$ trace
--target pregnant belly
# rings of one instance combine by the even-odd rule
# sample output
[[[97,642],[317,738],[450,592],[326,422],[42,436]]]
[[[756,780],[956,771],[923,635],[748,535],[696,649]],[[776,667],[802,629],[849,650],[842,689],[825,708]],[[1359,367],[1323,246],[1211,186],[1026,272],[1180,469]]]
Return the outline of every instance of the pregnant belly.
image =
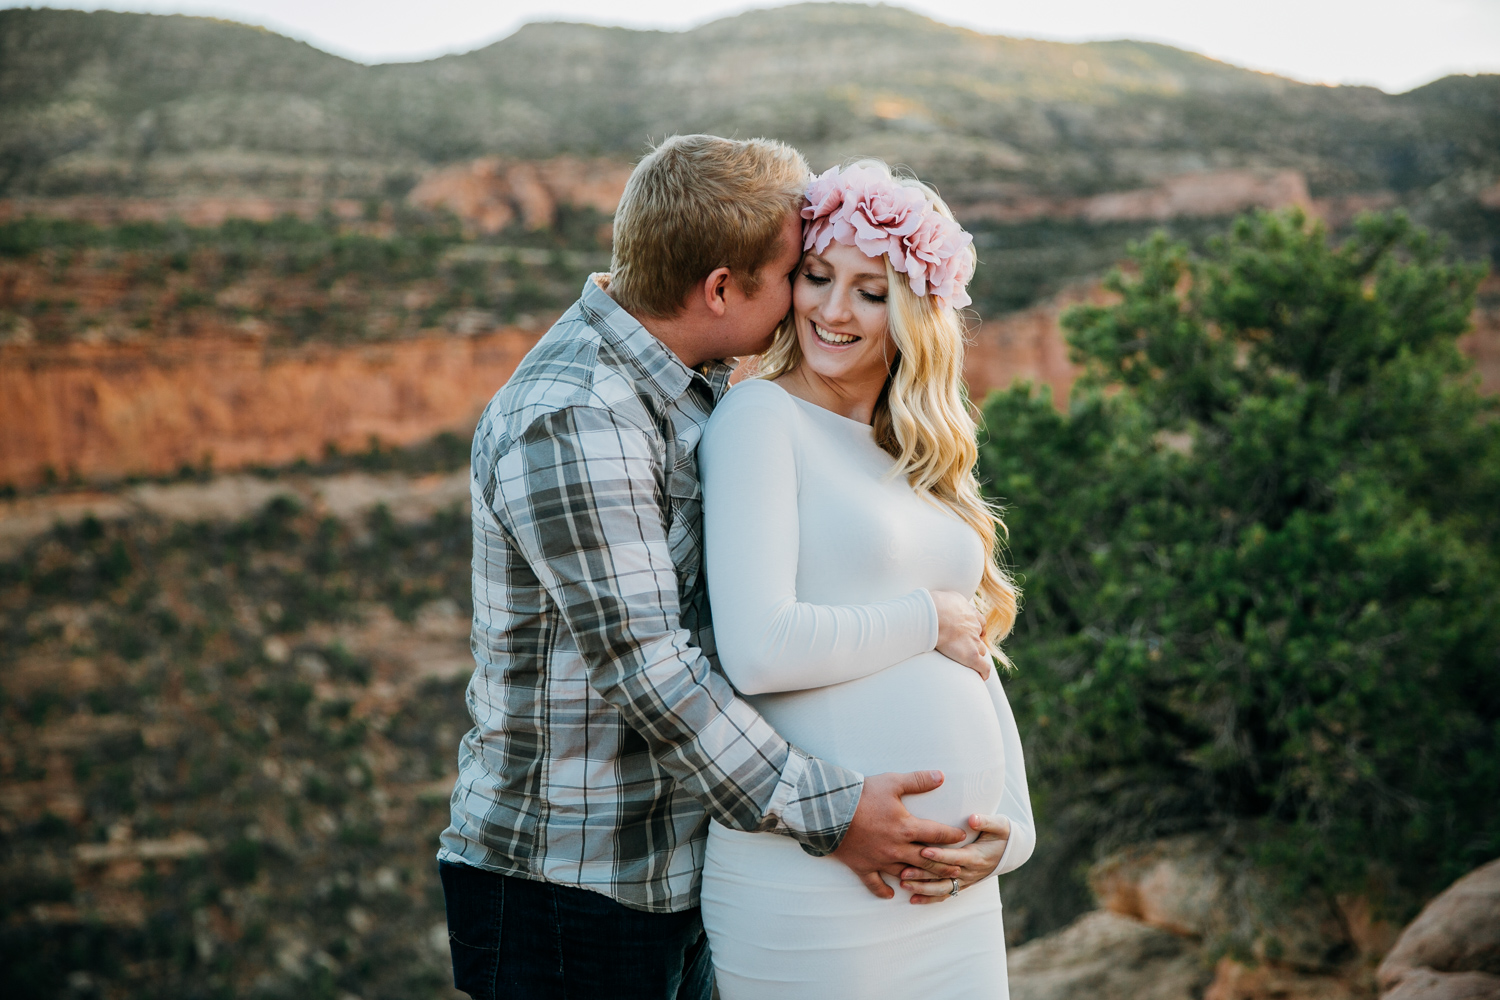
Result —
[[[1004,749],[994,704],[984,683],[974,672],[935,652],[928,652],[864,678],[824,688],[757,696],[750,699],[782,736],[809,754],[867,775],[892,771],[941,770],[945,784],[935,791],[906,797],[906,804],[913,814],[968,830],[965,821],[970,813],[995,813],[1003,791]]]

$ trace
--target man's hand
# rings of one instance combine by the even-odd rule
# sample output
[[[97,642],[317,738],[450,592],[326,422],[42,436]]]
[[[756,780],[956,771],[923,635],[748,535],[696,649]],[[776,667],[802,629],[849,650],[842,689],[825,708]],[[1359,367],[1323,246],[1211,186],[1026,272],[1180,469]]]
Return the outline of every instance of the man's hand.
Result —
[[[938,788],[944,780],[940,771],[919,771],[908,773],[883,773],[866,778],[853,820],[839,846],[832,855],[851,869],[874,895],[884,899],[894,898],[894,890],[879,876],[882,870],[898,877],[905,870],[919,869],[933,877],[954,877],[961,871],[954,865],[922,856],[928,845],[959,843],[967,836],[959,829],[913,816],[900,800],[903,795],[923,793]]]
[[[927,864],[942,863],[957,867],[958,871],[946,876],[934,877],[930,868],[907,868],[900,875],[902,887],[913,893],[910,902],[917,904],[940,902],[948,898],[953,891],[953,879],[957,878],[960,891],[988,877],[995,871],[1004,855],[1010,837],[1010,822],[1007,817],[998,815],[990,816],[976,814],[969,817],[968,825],[981,833],[979,839],[965,847],[948,849],[933,847],[925,848],[922,853]]]

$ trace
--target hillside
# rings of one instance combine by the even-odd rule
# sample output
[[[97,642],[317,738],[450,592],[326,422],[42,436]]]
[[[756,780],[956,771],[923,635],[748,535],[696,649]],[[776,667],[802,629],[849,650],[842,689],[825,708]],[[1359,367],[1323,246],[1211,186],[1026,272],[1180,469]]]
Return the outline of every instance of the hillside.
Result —
[[[992,405],[990,428],[1032,428],[986,462],[1056,438],[1078,373],[1059,321],[1069,306],[1112,302],[1099,277],[1158,229],[1204,254],[1246,210],[1302,210],[1341,242],[1361,211],[1403,209],[1447,243],[1446,256],[1491,261],[1461,346],[1488,394],[1500,387],[1500,76],[1446,78],[1407,94],[1301,84],[1160,45],[1123,41],[1075,45],[980,35],[892,7],[823,3],[744,13],[680,33],[536,23],[477,51],[415,63],[363,66],[254,26],[206,18],[53,10],[0,10],[0,875],[0,995],[11,997],[452,1000],[443,905],[432,862],[464,728],[469,623],[468,438],[479,409],[593,271],[608,267],[612,216],[633,162],[652,138],[688,129],[788,139],[820,168],[854,154],[879,154],[938,183],[979,250],[965,378],[975,400],[1024,379],[1049,386],[1058,412],[1029,408],[1020,424]],[[1012,966],[1015,996],[1288,997],[1374,997],[1367,929],[1399,916],[1377,896],[1339,897],[1335,934],[1288,941],[1337,941],[1359,988],[1297,978],[1222,938],[1135,926],[1142,962],[1093,937],[1067,952],[1049,934],[1090,905],[1077,864],[1095,844],[1070,834],[1040,843],[1035,860],[1003,883],[1009,943],[1039,938]],[[1047,574],[1075,566],[1084,580],[1127,546],[1077,545],[1062,562],[1033,554],[1086,522],[1026,532],[1099,483],[1101,470],[1062,444],[1008,495],[1027,600],[1020,629],[1049,628]],[[1011,687],[1033,771],[1045,766],[1044,740],[1085,733],[1064,711],[1040,715],[1042,679],[1085,663],[1032,648]],[[1033,784],[1038,816],[1058,829],[1088,830],[1055,789],[1084,788],[1131,816],[1155,820],[1165,799],[1126,800],[1121,777]],[[1154,892],[1187,899],[1194,886],[1153,870]],[[1444,580],[1421,598],[1439,604],[1465,592]],[[1104,989],[1104,966],[1145,985]],[[1228,507],[1209,506],[1193,525],[1221,525]]]
[[[450,998],[445,935],[432,858],[456,768],[452,748],[463,729],[468,593],[466,515],[454,508],[394,518],[384,505],[341,521],[325,506],[304,509],[295,487],[270,483],[260,488],[278,495],[243,518],[213,521],[145,516],[108,524],[92,518],[34,540],[16,560],[0,559],[0,769],[0,991],[11,997],[292,997]]]
[[[1483,188],[1500,170],[1500,78],[1450,78],[1397,97],[1370,88],[1309,86],[1160,45],[1128,41],[1072,44],[1012,39],[950,27],[898,8],[833,3],[751,11],[685,32],[655,32],[559,23],[535,24],[478,51],[416,63],[362,66],[258,28],[202,18],[49,10],[0,10],[0,194],[152,193],[231,184],[270,193],[368,197],[399,191],[430,165],[489,154],[535,159],[564,153],[632,159],[651,137],[687,130],[773,135],[801,145],[817,165],[855,153],[872,153],[910,164],[964,198],[1029,191],[1070,196],[1143,186],[1176,174],[1211,169],[1292,167],[1305,173],[1314,196],[1373,190],[1414,191],[1460,175]]]

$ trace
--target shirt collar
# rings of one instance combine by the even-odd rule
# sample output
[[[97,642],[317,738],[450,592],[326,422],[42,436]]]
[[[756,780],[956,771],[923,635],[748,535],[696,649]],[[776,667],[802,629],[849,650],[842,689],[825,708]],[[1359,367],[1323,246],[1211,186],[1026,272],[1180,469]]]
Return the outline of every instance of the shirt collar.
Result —
[[[674,400],[686,393],[695,380],[700,380],[711,393],[714,401],[720,399],[727,388],[732,367],[720,361],[707,361],[695,369],[688,368],[671,350],[648,331],[638,320],[619,305],[605,290],[599,279],[607,280],[607,275],[594,274],[586,281],[580,300],[581,311],[589,325],[636,364],[647,381],[665,400]]]

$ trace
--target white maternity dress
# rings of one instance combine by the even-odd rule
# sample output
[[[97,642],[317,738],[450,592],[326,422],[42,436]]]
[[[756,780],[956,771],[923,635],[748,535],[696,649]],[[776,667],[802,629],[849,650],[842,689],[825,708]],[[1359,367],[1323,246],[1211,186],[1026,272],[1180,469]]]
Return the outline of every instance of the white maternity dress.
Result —
[[[1036,841],[1019,736],[998,676],[987,680],[935,651],[938,622],[930,590],[973,593],[980,579],[985,552],[973,529],[890,474],[893,459],[876,445],[870,427],[789,395],[774,383],[751,379],[730,391],[712,416],[699,449],[705,507],[705,553],[718,655],[728,676],[784,738],[811,754],[864,774],[940,768],[947,778],[940,790],[905,799],[912,813],[963,828],[970,813],[1006,814],[1013,830],[999,872],[1012,870],[1027,860]],[[702,909],[722,1000],[1007,998],[1001,900],[993,877],[941,903],[915,906],[898,886],[895,900],[879,900],[839,860],[812,857],[787,836],[735,832],[713,822],[710,827],[702,885]]]

